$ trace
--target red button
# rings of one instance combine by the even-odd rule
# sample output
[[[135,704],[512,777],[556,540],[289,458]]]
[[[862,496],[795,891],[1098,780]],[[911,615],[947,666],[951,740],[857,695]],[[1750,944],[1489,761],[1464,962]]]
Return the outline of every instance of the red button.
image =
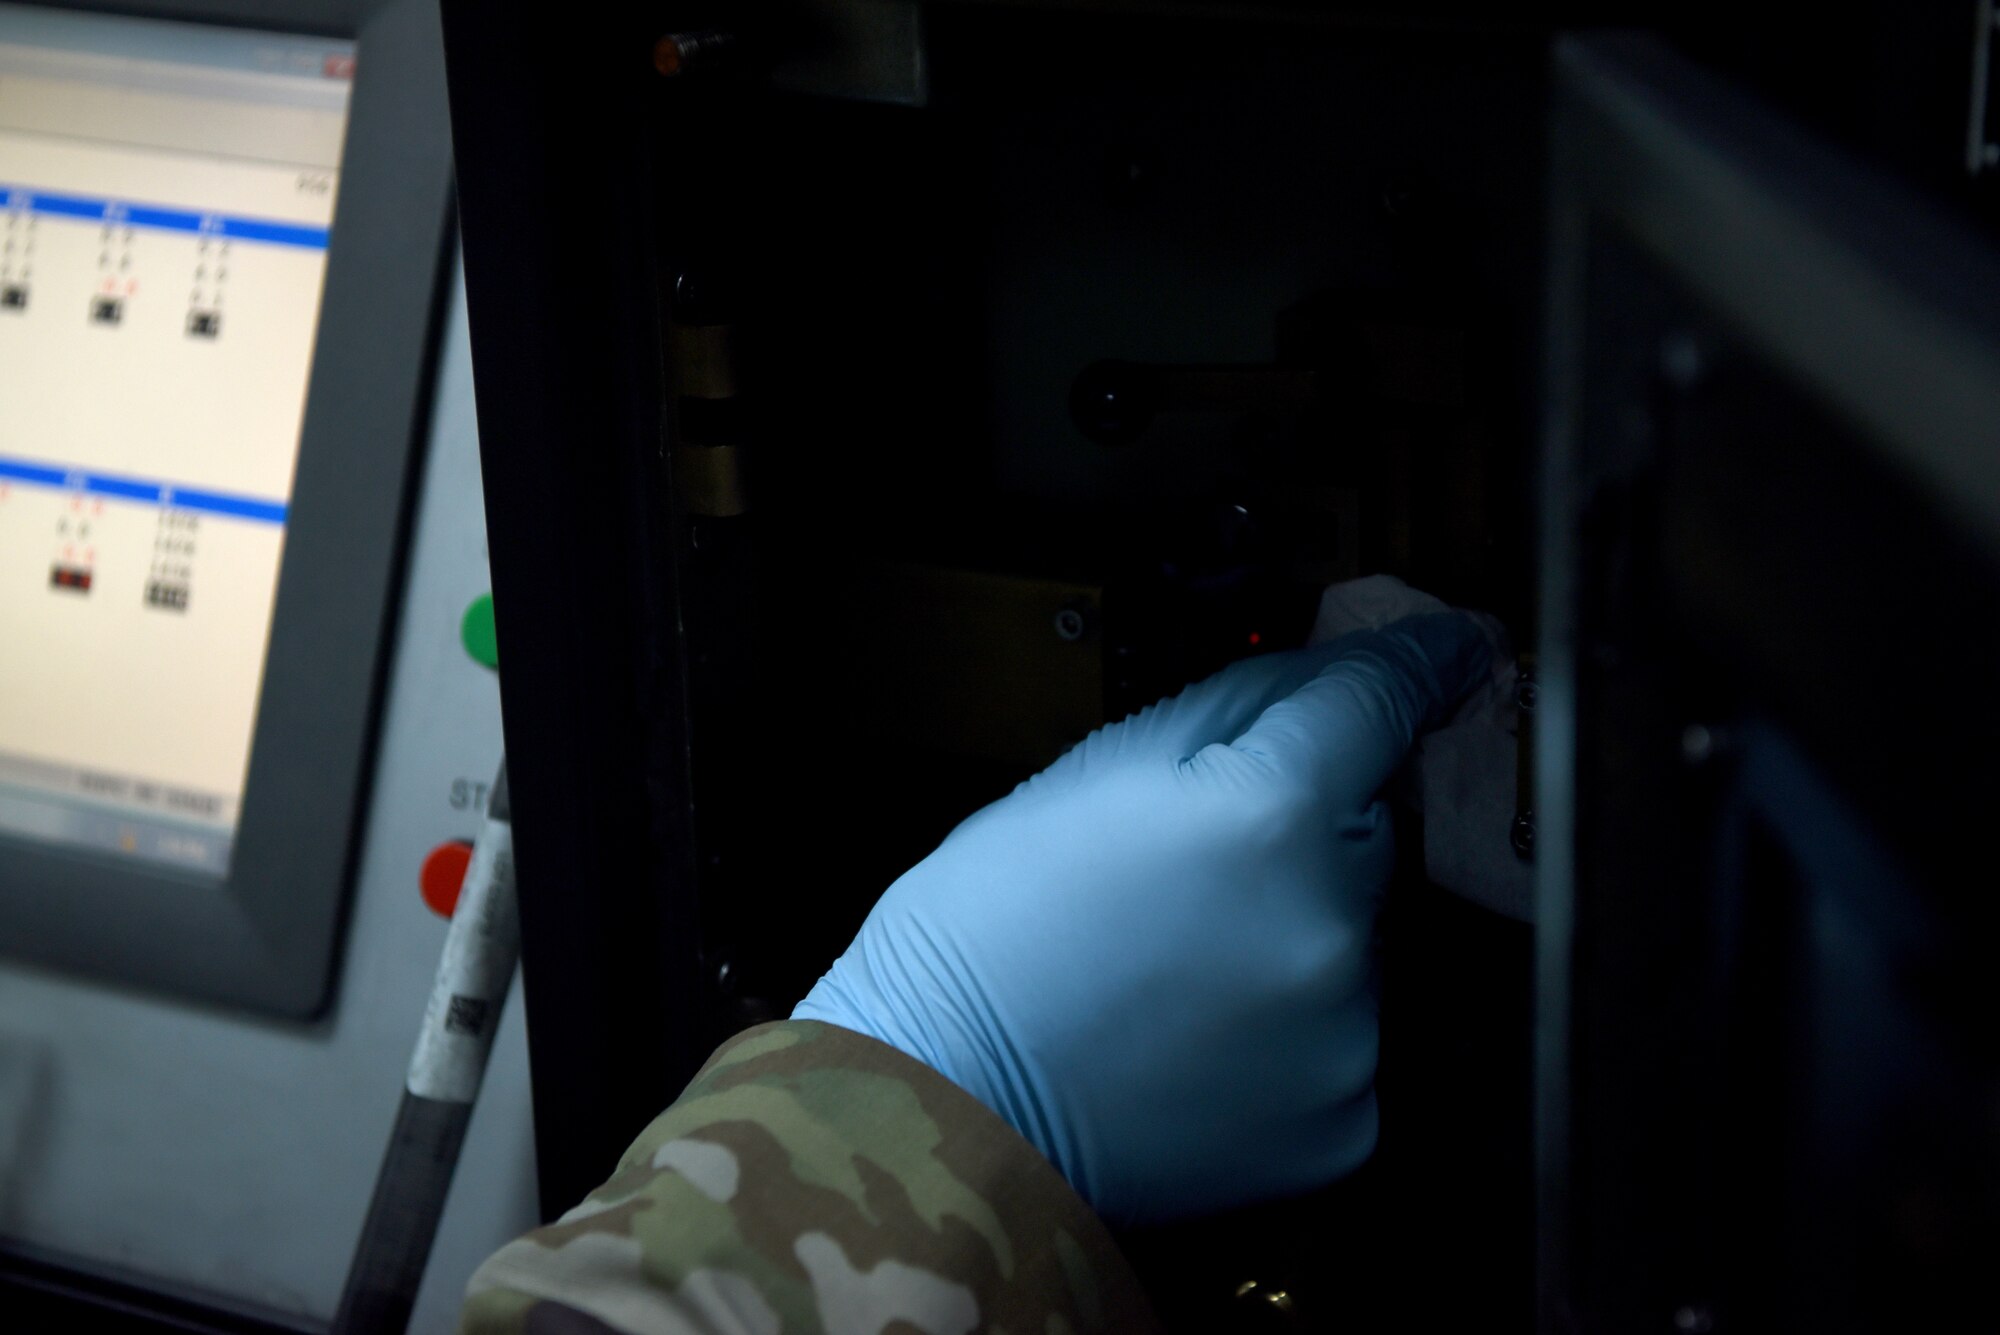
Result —
[[[447,919],[453,915],[471,859],[472,847],[470,842],[459,840],[440,844],[426,856],[420,872],[420,889],[425,903],[434,912]]]

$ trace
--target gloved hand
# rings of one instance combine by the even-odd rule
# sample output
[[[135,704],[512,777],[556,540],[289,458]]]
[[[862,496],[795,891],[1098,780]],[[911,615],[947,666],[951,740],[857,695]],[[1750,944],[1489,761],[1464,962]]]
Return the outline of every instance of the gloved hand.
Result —
[[[1312,648],[1248,660],[1087,738],[1053,765],[970,818],[884,894],[850,947],[793,1013],[871,1035],[928,1064],[993,1108],[1049,1158],[1085,1200],[1114,1223],[1157,1221],[1314,1188],[1358,1167],[1375,1145],[1377,1012],[1371,957],[1373,919],[1393,861],[1388,812],[1377,795],[1423,728],[1441,720],[1487,667],[1489,647],[1469,617],[1446,613],[1418,616]]]

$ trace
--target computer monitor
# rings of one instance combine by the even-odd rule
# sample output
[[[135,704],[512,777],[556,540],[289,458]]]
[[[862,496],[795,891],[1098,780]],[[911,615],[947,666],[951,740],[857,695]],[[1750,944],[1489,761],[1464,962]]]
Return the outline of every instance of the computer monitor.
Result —
[[[449,175],[434,17],[401,3],[377,6],[347,32],[323,6],[269,6],[261,29],[0,4],[0,948],[279,1011],[310,1011],[323,996],[343,888],[442,248]]]
[[[354,63],[352,43],[0,7],[0,618],[15,649],[0,658],[0,832],[154,860],[219,878],[228,872],[266,654],[325,272]]]

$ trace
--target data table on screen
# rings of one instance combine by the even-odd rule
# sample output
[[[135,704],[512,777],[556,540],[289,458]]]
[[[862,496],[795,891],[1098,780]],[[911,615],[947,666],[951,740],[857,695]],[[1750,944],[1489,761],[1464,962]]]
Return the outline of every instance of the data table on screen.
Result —
[[[351,53],[265,64],[241,41],[206,57],[14,40],[21,11],[0,5],[0,635],[0,833],[142,857],[217,876],[226,873],[247,771],[280,571],[336,205]]]

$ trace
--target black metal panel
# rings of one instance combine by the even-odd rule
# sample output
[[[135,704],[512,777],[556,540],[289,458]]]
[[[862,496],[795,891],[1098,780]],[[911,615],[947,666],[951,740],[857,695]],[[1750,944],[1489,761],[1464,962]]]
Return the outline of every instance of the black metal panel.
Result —
[[[550,1215],[568,1207],[609,1174],[619,1150],[677,1092],[708,1050],[699,1040],[701,987],[681,705],[684,686],[669,536],[657,507],[660,375],[646,94],[652,31],[646,5],[573,8],[557,23],[524,23],[517,13],[473,0],[449,0],[444,15],[501,672],[502,705],[515,812],[526,992],[542,1202]]]

